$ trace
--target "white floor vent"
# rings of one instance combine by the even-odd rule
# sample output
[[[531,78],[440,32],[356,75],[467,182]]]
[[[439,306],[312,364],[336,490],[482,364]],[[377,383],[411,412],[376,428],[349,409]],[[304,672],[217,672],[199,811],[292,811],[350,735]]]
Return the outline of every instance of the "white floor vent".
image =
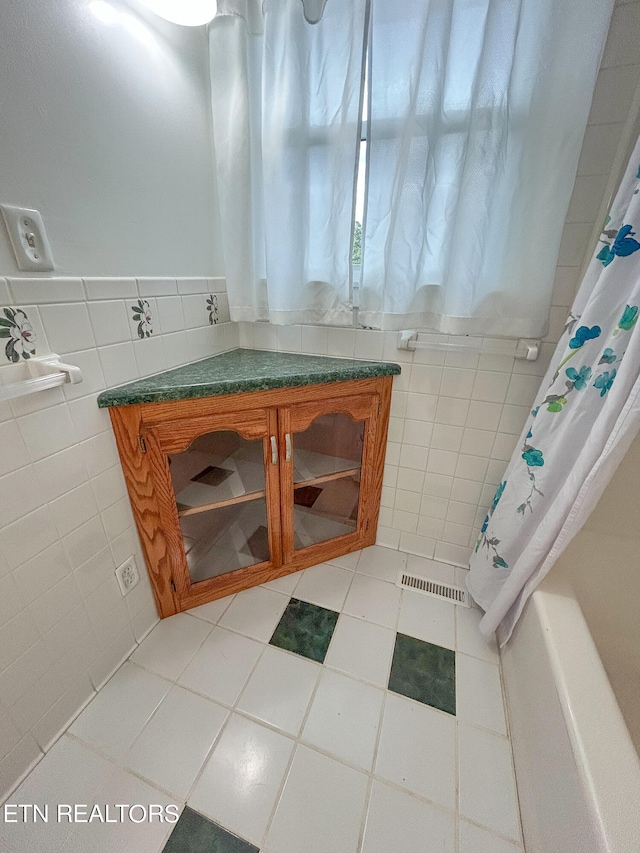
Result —
[[[467,590],[463,588],[439,582],[419,576],[409,574],[401,570],[397,575],[396,585],[402,588],[408,589],[438,598],[447,600],[455,604],[467,607],[471,607],[471,603],[469,594]]]

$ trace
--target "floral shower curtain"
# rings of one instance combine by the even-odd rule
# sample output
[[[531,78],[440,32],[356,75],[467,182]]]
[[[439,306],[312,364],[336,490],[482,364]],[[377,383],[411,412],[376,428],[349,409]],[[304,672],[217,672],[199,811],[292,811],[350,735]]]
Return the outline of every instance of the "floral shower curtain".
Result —
[[[563,334],[540,389],[518,447],[497,490],[471,559],[468,586],[475,601],[486,611],[480,627],[487,636],[497,630],[501,644],[507,641],[526,601],[588,517],[640,427],[640,334],[637,323],[640,305],[640,181],[640,145],[638,141],[598,245],[570,313]]]

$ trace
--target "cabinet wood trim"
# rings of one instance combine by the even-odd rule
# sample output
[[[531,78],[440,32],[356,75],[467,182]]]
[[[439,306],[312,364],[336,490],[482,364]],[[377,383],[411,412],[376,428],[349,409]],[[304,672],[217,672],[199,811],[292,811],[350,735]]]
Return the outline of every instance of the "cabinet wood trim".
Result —
[[[132,508],[159,614],[164,617],[180,611],[178,590],[172,582],[172,566],[184,558],[182,539],[176,535],[176,526],[178,532],[177,509],[173,524],[163,524],[161,507],[169,503],[168,488],[173,496],[171,485],[158,476],[158,466],[162,467],[164,458],[151,435],[143,453],[139,441],[142,418],[141,406],[110,408],[110,415]]]
[[[150,426],[180,419],[211,415],[213,406],[217,414],[235,413],[262,408],[280,407],[330,398],[339,398],[368,393],[375,394],[379,392],[381,381],[391,382],[392,377],[385,377],[275,389],[264,391],[258,391],[166,402],[139,404],[139,408],[144,409],[144,424]],[[130,405],[122,408],[132,408]]]
[[[377,413],[377,407],[379,398],[379,394],[360,394],[347,397],[330,397],[297,406],[291,408],[290,432],[304,432],[316,418],[328,413],[335,413],[346,414],[353,422],[365,421]]]
[[[266,409],[259,409],[250,413],[242,413],[239,419],[237,413],[210,414],[193,417],[189,416],[158,423],[149,423],[145,416],[143,431],[143,436],[150,429],[154,432],[164,452],[171,454],[185,451],[195,439],[209,432],[222,431],[234,431],[247,441],[264,438],[268,419]]]
[[[282,526],[280,507],[280,459],[285,458],[279,450],[279,459],[277,464],[273,464],[268,440],[270,436],[278,436],[278,413],[276,408],[268,409],[268,431],[264,443],[264,455],[266,475],[267,509],[269,532],[269,541],[272,559],[271,566],[276,568],[281,566],[283,559]]]

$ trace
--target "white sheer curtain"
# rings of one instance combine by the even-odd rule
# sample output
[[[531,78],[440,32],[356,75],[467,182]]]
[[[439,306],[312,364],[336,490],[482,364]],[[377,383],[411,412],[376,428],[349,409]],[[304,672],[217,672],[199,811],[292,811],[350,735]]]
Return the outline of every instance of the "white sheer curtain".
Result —
[[[428,326],[445,333],[538,336],[546,332],[550,297],[562,230],[613,0],[373,0],[368,141],[369,173],[359,322],[385,330]]]
[[[351,247],[365,35],[368,0],[264,0],[220,0],[217,15],[210,27],[210,49],[213,121],[225,261],[231,316],[234,321],[268,320],[277,324],[306,323],[351,324]]]

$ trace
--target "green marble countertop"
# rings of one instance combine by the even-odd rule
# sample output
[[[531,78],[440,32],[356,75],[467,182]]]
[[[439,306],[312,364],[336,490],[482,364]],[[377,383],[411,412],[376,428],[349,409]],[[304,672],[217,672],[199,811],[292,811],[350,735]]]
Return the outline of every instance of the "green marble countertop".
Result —
[[[98,397],[98,404],[100,408],[155,402],[163,402],[228,394],[351,380],[399,374],[401,370],[399,364],[247,349],[236,349],[231,351],[173,369],[102,392]]]

